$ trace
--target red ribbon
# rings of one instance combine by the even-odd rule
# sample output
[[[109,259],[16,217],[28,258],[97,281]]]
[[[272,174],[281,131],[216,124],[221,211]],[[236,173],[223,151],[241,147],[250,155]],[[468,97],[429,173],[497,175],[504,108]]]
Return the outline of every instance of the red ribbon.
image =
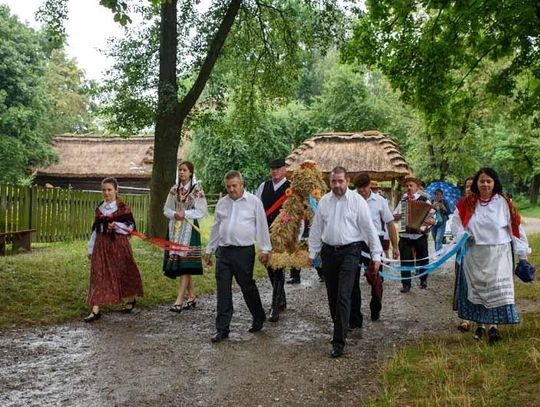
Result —
[[[285,194],[283,194],[265,213],[267,217],[271,215],[274,212],[290,197]]]
[[[165,239],[157,237],[149,237],[139,232],[124,227],[115,222],[114,223],[115,227],[117,227],[122,230],[142,240],[162,249],[163,250],[179,252],[193,252],[200,251],[199,247],[194,247],[169,241]]]

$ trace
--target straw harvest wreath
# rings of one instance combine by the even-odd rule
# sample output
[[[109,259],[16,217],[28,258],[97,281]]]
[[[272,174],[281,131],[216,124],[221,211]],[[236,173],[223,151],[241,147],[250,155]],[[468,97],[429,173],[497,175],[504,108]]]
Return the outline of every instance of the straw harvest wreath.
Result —
[[[307,241],[299,241],[299,234],[303,220],[310,226],[318,202],[326,191],[327,187],[322,174],[314,161],[305,161],[291,174],[291,185],[286,192],[287,198],[283,204],[279,214],[270,227],[270,233],[273,250],[270,258],[269,265],[274,268],[281,268],[294,267],[298,268],[305,267],[308,263]]]

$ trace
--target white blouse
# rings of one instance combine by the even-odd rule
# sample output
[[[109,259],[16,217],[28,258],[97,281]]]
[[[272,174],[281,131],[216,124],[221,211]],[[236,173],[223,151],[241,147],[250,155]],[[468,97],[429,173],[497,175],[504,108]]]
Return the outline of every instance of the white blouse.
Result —
[[[200,196],[195,198],[194,204],[194,208],[192,209],[185,210],[185,217],[189,219],[200,219],[204,218],[207,214],[207,202],[205,196]],[[176,185],[171,190],[167,197],[163,210],[164,215],[170,220],[175,221],[175,216],[177,208],[176,195]],[[187,192],[191,187],[191,180],[187,185],[183,185],[179,187]]]
[[[116,200],[108,203],[104,201],[99,207],[100,212],[105,216],[108,216],[115,212],[118,208]],[[120,222],[114,222],[123,228],[115,227],[115,233],[127,235],[131,231],[133,230],[133,226],[128,226],[127,224]],[[91,255],[93,252],[94,247],[96,238],[96,231],[93,231],[88,245],[88,253]]]
[[[529,247],[527,238],[521,224],[519,228],[520,235],[519,238],[512,236],[510,211],[506,200],[497,193],[488,204],[484,206],[478,203],[466,229],[464,228],[457,207],[452,218],[451,228],[452,233],[458,241],[466,230],[470,234],[474,237],[475,244],[480,245],[498,245],[513,242],[514,253],[521,258],[526,258],[531,251]]]

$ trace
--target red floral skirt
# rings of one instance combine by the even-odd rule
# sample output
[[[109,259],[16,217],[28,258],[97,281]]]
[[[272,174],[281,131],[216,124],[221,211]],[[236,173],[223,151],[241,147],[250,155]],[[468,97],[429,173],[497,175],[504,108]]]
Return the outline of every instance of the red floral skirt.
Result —
[[[116,304],[121,302],[123,298],[143,295],[143,290],[141,277],[137,266],[134,260],[132,251],[127,235],[115,234],[113,239],[110,235],[97,234],[91,261],[91,269],[89,287],[89,291],[87,301],[88,305],[95,305]]]

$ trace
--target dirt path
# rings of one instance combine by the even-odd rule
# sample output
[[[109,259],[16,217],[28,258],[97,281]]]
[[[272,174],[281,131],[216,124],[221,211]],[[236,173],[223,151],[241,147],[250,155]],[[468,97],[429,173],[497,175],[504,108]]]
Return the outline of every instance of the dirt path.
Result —
[[[420,290],[414,285],[410,295],[401,295],[397,282],[386,282],[384,306],[380,322],[372,322],[365,318],[364,327],[351,333],[344,357],[337,359],[330,359],[331,323],[327,306],[325,289],[314,272],[304,269],[302,285],[287,286],[289,306],[278,323],[266,323],[262,333],[249,334],[250,316],[237,290],[234,297],[235,310],[230,339],[218,344],[211,344],[209,339],[214,331],[215,301],[213,296],[202,297],[197,308],[178,315],[169,312],[167,306],[141,310],[132,315],[109,313],[91,326],[80,322],[43,328],[17,329],[0,332],[0,406],[34,405],[97,406],[167,406],[171,405],[224,406],[294,406],[361,405],[377,388],[377,364],[386,357],[391,356],[394,348],[425,335],[454,330],[455,318],[450,306],[453,281],[453,264],[447,263],[443,270],[430,277],[427,290]],[[270,304],[270,287],[267,281],[259,283],[264,305]],[[540,219],[524,221],[528,231],[540,231]],[[362,294],[370,292],[362,280]]]

